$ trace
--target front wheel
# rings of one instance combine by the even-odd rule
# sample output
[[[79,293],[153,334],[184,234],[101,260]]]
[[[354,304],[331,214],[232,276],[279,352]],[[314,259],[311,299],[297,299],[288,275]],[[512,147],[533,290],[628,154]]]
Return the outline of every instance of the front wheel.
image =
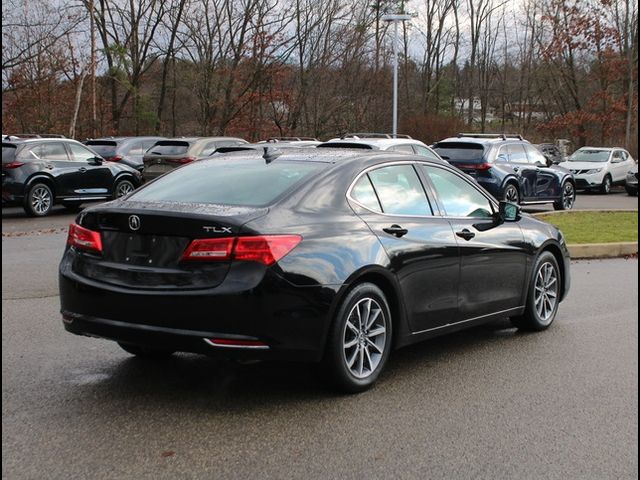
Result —
[[[600,193],[605,194],[609,194],[611,189],[612,183],[611,177],[608,175],[606,175],[603,180],[603,182],[600,188]]]
[[[563,185],[562,190],[561,199],[555,202],[554,203],[554,210],[569,210],[573,208],[575,202],[576,194],[575,188],[571,182],[568,181]]]
[[[516,317],[511,317],[511,321],[519,330],[541,331],[549,327],[555,318],[558,309],[561,292],[560,288],[561,284],[560,270],[556,258],[552,253],[545,251],[538,258],[534,266],[532,279],[530,283],[525,310],[522,316]]]
[[[354,287],[341,303],[330,331],[324,362],[331,379],[340,390],[349,393],[361,392],[371,387],[375,382],[386,364],[391,348],[392,328],[391,314],[385,295],[375,284],[363,283]]]

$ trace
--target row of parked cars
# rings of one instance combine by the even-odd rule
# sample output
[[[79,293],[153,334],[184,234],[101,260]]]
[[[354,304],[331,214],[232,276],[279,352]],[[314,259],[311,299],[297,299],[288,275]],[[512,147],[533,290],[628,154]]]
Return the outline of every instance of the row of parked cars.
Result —
[[[78,209],[82,203],[117,198],[131,192],[142,184],[185,164],[201,159],[237,151],[300,148],[364,149],[406,153],[445,160],[473,178],[495,197],[521,205],[551,203],[559,211],[573,208],[577,190],[597,190],[607,194],[614,184],[625,184],[629,195],[637,195],[637,164],[625,149],[582,147],[566,160],[544,144],[537,148],[519,135],[462,133],[429,146],[408,136],[370,133],[352,133],[324,142],[308,137],[278,137],[254,143],[236,137],[113,137],[90,139],[83,143],[55,135],[25,135],[3,136],[2,150],[3,206],[22,205],[28,215],[47,216],[55,203],[71,210]]]

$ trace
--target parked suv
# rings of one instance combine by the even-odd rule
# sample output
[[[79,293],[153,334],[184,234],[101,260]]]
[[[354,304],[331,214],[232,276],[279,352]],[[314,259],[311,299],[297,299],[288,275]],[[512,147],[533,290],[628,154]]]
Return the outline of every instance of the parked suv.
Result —
[[[165,137],[153,137],[113,137],[90,139],[84,142],[84,143],[108,161],[119,162],[141,171],[144,166],[143,161],[144,153],[158,141],[165,139]]]
[[[627,173],[626,181],[625,184],[625,188],[628,194],[632,196],[638,196],[638,167],[637,162]]]
[[[390,151],[401,152],[420,155],[432,159],[441,160],[441,158],[429,147],[421,141],[413,139],[407,135],[398,135],[379,133],[350,133],[341,137],[332,139],[316,146],[319,148],[353,148]]]
[[[77,209],[82,203],[117,198],[132,192],[141,182],[141,176],[139,172],[125,165],[104,161],[104,159],[79,142],[69,139],[36,138],[2,142],[2,206],[22,206],[29,216],[44,216],[49,214],[54,204],[59,203],[69,209]]]
[[[144,161],[143,178],[145,182],[153,179],[181,165],[192,162],[201,158],[205,158],[214,154],[221,147],[230,147],[248,144],[248,142],[240,138],[228,137],[194,137],[186,138],[184,137],[157,141],[145,154]]]
[[[541,152],[519,135],[495,134],[478,134],[462,133],[455,137],[448,138],[433,145],[433,149],[444,159],[472,177],[495,197],[519,204],[553,203],[555,210],[567,210],[573,207],[575,200],[575,183],[571,172],[559,166],[552,165]]]
[[[560,165],[570,170],[574,175],[577,189],[596,189],[605,194],[609,193],[613,184],[624,185],[628,171],[635,165],[635,161],[627,151],[621,148],[608,148],[582,147],[573,153],[568,160]]]

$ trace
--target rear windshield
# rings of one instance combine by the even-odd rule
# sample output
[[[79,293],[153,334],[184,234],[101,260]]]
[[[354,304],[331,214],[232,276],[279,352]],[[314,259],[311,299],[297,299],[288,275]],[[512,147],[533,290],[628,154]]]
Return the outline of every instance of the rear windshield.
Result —
[[[5,164],[11,163],[14,161],[17,147],[13,145],[3,144],[2,147],[2,163]]]
[[[217,160],[196,162],[164,175],[129,197],[132,201],[196,203],[259,207],[268,205],[288,190],[299,184],[319,170],[327,164],[304,162],[276,162],[267,164],[263,161],[234,159],[221,157]]]
[[[433,148],[440,156],[442,159],[450,161],[457,161],[469,163],[483,163],[484,149],[482,145],[476,143],[454,142],[445,142],[436,144]]]
[[[189,142],[181,141],[160,141],[150,148],[147,154],[160,155],[179,155],[184,154],[188,151],[190,144]]]
[[[86,144],[88,146],[94,151],[100,155],[105,158],[116,155],[117,143],[114,141],[102,141],[94,140],[92,141],[87,141]]]
[[[580,149],[572,154],[568,161],[577,162],[607,162],[610,155],[610,151],[603,150],[587,149]]]

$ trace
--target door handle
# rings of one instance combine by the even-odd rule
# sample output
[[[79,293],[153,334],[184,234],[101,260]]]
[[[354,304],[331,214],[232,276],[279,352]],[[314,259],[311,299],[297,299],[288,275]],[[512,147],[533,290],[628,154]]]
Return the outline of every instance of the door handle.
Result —
[[[394,235],[399,238],[403,236],[408,233],[408,230],[403,228],[396,224],[394,224],[389,227],[383,228],[383,231],[392,235]]]
[[[457,236],[462,238],[468,241],[475,237],[475,233],[472,232],[465,228],[461,231],[457,232],[456,233]]]
[[[80,169],[79,167],[79,172],[84,173],[88,170],[87,169],[86,167],[81,167]]]

